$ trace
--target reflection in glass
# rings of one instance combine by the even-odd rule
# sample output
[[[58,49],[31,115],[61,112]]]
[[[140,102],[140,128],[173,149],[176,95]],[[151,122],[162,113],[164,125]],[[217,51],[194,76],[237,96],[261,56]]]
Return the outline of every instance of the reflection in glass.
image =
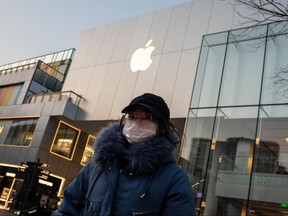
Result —
[[[287,35],[278,35],[280,36],[275,36],[268,38],[266,55],[265,70],[262,93],[262,103],[264,104],[273,103],[277,104],[282,103],[288,103],[288,85],[287,87],[288,75],[287,76],[288,68],[287,57],[288,44]]]
[[[32,140],[33,136],[37,123],[38,119],[17,119],[12,121],[12,123],[5,141],[4,144],[10,145],[29,146]]]
[[[196,210],[200,212],[200,208],[204,192],[204,185],[207,171],[207,167],[210,148],[211,142],[211,135],[213,130],[214,118],[216,110],[214,109],[202,109],[200,110],[192,110],[190,111],[187,123],[187,130],[185,136],[185,142],[182,147],[180,163],[180,166],[187,171],[189,178],[191,182],[191,186],[195,194]]]
[[[261,84],[262,70],[263,66],[264,46],[256,47],[252,45],[259,43],[257,39],[256,40],[240,41],[233,43],[228,44],[227,52],[225,62],[225,68],[223,74],[222,84],[220,96],[220,100],[219,105],[223,106],[238,105],[255,105],[259,103],[259,96]]]
[[[191,134],[191,128],[200,132],[196,134],[192,132],[193,136],[191,146],[191,153],[188,164],[190,165],[187,170],[192,181],[191,184],[196,197],[196,206],[198,211],[204,215],[212,215],[216,213],[221,216],[225,211],[231,214],[240,215],[245,206],[241,205],[235,205],[234,202],[246,202],[248,197],[250,177],[253,159],[254,139],[258,107],[250,107],[246,108],[223,108],[217,111],[217,118],[201,116],[200,118],[196,116],[188,119],[190,123],[187,127],[186,134]],[[204,137],[203,131],[207,131]],[[245,119],[245,112],[247,116]]]
[[[93,148],[95,141],[96,138],[93,136],[89,135],[84,151],[81,162],[81,165],[85,166],[90,160],[92,157],[94,153],[94,149]]]
[[[255,211],[260,211],[259,207],[265,203],[266,206],[270,206],[265,210],[272,215],[279,209],[281,203],[287,203],[288,185],[288,144],[285,139],[288,133],[288,117],[287,106],[262,106],[260,112],[258,139],[254,155],[254,161],[251,190],[250,199],[253,204]],[[286,112],[280,112],[285,108],[286,108]]]
[[[54,138],[53,144],[52,144],[50,152],[66,158],[71,160],[73,156],[76,145],[77,142],[80,134],[80,130],[60,121],[58,127],[57,131]]]

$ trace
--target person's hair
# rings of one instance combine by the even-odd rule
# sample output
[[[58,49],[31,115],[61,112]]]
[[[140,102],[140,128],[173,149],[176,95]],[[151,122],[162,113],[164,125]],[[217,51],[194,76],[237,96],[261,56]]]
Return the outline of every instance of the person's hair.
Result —
[[[158,120],[159,129],[160,133],[164,134],[167,139],[171,142],[173,143],[176,141],[173,141],[169,135],[170,130],[173,130],[177,135],[179,139],[179,143],[181,138],[180,136],[178,128],[171,122],[167,120],[163,119],[165,120]]]

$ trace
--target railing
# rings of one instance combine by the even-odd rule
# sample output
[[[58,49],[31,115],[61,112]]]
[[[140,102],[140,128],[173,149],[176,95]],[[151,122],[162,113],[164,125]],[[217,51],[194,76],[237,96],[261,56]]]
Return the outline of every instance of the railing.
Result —
[[[252,180],[251,184],[254,185],[266,186],[273,187],[283,188],[287,189],[288,187],[288,175],[279,174],[259,173],[253,173],[252,176]],[[250,178],[251,174],[249,173],[240,173],[229,171],[219,171],[218,173],[217,180],[218,182],[231,183],[239,185],[249,185],[250,183]]]
[[[68,100],[78,106],[80,102],[83,97],[79,95],[72,91],[64,91],[62,92],[56,92],[45,94],[36,94],[28,96],[26,103],[39,103],[44,102],[59,101]]]
[[[30,68],[35,67],[35,66],[39,60],[40,60],[48,64],[52,62],[65,60],[68,59],[72,59],[74,55],[75,51],[75,49],[71,48],[73,49],[69,49],[53,53],[28,59],[0,66],[0,75],[9,73],[14,72],[30,69]]]
[[[0,75],[4,75],[8,73],[20,71],[25,70],[27,70],[31,68],[34,68],[36,64],[36,62],[30,62],[32,63],[27,62],[29,63],[20,62],[19,65],[12,64],[10,65],[6,65],[0,68]]]

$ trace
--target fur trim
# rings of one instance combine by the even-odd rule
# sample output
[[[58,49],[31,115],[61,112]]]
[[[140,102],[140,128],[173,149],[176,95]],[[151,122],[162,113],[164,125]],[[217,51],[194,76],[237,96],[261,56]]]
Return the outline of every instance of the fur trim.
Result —
[[[95,153],[92,159],[92,163],[96,163],[102,167],[117,167],[124,170],[124,171],[138,175],[144,175],[152,173],[155,169],[159,167],[165,163],[171,162],[175,162],[174,151],[177,147],[179,143],[179,139],[175,132],[172,129],[169,136],[173,141],[173,143],[169,141],[166,137],[162,136],[157,136],[142,143],[134,144],[130,145],[122,134],[122,129],[119,124],[112,124],[100,132],[96,139],[95,148],[94,146]]]

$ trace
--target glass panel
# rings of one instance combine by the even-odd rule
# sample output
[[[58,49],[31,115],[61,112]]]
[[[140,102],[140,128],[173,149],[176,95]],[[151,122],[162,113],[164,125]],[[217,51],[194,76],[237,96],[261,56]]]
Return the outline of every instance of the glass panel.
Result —
[[[277,22],[268,24],[268,36],[270,37],[277,36],[285,34],[288,34],[288,22],[286,21],[282,21],[284,22]]]
[[[45,81],[44,86],[45,87],[53,91],[54,91],[55,86],[57,82],[57,81],[54,77],[48,76],[47,77]]]
[[[186,138],[186,142],[182,147],[180,163],[181,167],[187,170],[195,196],[196,210],[204,215],[226,215],[239,214],[246,209],[244,205],[237,203],[237,199],[247,199],[248,195],[250,176],[256,127],[257,114],[258,108],[254,107],[242,108],[218,109],[216,121],[214,117],[215,113],[215,109],[206,109],[190,110],[185,133]]]
[[[45,81],[47,75],[42,71],[37,68],[34,74],[33,79],[34,80],[40,84],[42,84],[42,86]]]
[[[62,51],[58,53],[57,54],[55,61],[61,61],[62,60],[64,55],[64,51]]]
[[[241,34],[242,29],[240,32],[232,32],[229,37],[233,38],[233,43],[229,43],[226,56],[225,63],[225,67],[221,89],[220,99],[219,106],[227,106],[250,105],[255,105],[259,104],[259,98],[261,83],[262,72],[265,46],[263,44],[263,39],[244,40],[237,34]],[[237,36],[241,41],[237,40]]]
[[[195,195],[195,205],[198,212],[200,211],[201,207],[202,196],[204,192],[203,189],[205,177],[207,170],[208,156],[209,156],[211,141],[213,127],[215,114],[215,109],[198,109],[190,111],[188,119],[186,123],[185,141],[182,147],[180,162],[181,167],[187,171],[191,184],[193,190]]]
[[[53,92],[60,92],[62,88],[63,85],[64,84],[56,80],[55,86],[53,90],[55,91]]]
[[[67,65],[61,65],[60,67],[59,65],[58,71],[61,72],[57,74],[56,77],[58,80],[63,80],[63,74],[65,74],[67,67]]]
[[[84,151],[81,162],[81,165],[85,166],[90,160],[92,157],[94,153],[94,149],[93,148],[95,141],[96,138],[90,135],[89,135]]]
[[[13,120],[7,136],[5,142],[5,144],[10,145],[16,145],[25,146],[29,146],[33,137],[33,136],[38,119],[18,119],[17,120]]]
[[[77,129],[62,122],[59,122],[58,128],[54,138],[53,143],[51,147],[50,152],[66,158],[71,160],[73,156],[76,146],[80,134],[80,130]]]
[[[214,127],[209,156],[209,161],[203,189],[204,194],[201,205],[201,213],[204,215],[241,215],[242,212],[246,212],[246,202],[248,196],[253,158],[253,154],[255,139],[257,120],[258,107],[242,107],[240,108],[223,108],[218,110]]]
[[[250,206],[251,211],[256,212],[260,215],[264,213],[271,215],[280,215],[285,210],[280,204],[287,203],[288,185],[288,111],[287,113],[288,106],[266,106],[261,108],[259,123],[259,127],[258,138],[256,143],[255,156],[253,170],[253,182],[252,180],[250,199],[251,199]],[[286,112],[282,112],[285,108]],[[263,206],[267,206],[267,208],[263,208]]]
[[[227,33],[223,34],[210,35],[204,37],[201,51],[200,60],[198,66],[195,85],[194,86],[193,95],[191,105],[192,108],[199,107],[214,107],[217,105],[219,89],[225,53],[227,37]]]
[[[258,41],[256,48],[265,44],[267,31],[267,25],[261,25],[257,26],[253,26],[253,27],[237,29],[230,32],[229,39],[229,43],[236,43],[240,41],[247,41],[257,39]]]
[[[288,103],[288,65],[287,61],[288,51],[288,39],[287,37],[288,33],[286,29],[286,34],[282,34],[278,36],[268,37],[265,65],[265,73],[263,81],[262,96],[262,104],[267,104]]]

